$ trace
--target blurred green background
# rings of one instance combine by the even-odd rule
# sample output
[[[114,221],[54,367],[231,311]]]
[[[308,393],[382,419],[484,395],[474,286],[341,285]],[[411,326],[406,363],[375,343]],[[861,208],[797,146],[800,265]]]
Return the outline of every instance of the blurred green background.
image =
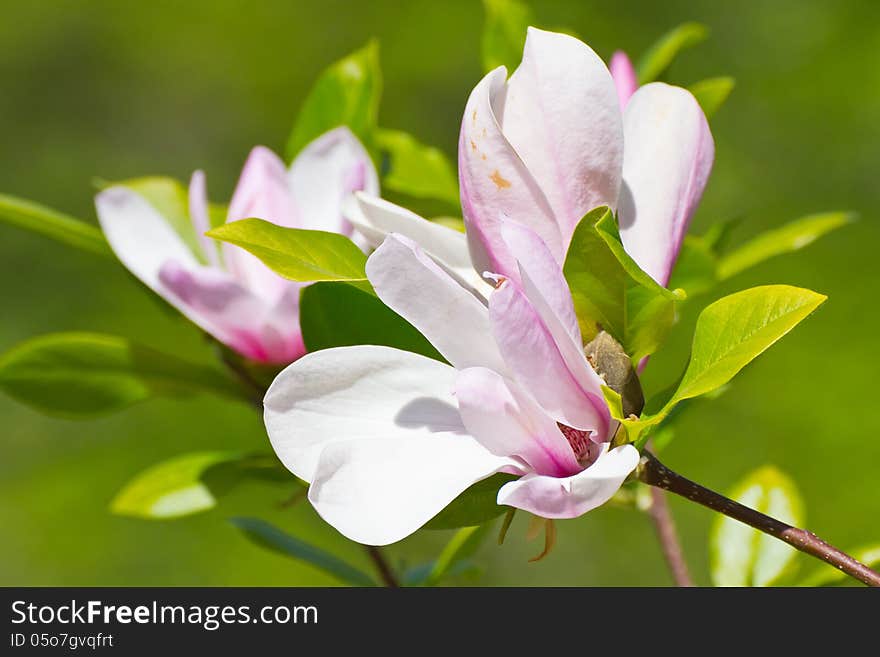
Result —
[[[772,462],[795,478],[807,503],[809,527],[844,548],[880,539],[880,421],[874,396],[878,341],[880,161],[880,2],[790,0],[735,2],[576,1],[532,2],[540,26],[571,28],[605,58],[620,47],[637,56],[664,31],[685,20],[701,20],[713,30],[708,42],[678,57],[669,78],[683,84],[716,75],[734,75],[738,88],[712,122],[717,148],[715,170],[694,226],[699,233],[714,220],[742,215],[738,240],[810,212],[837,209],[857,210],[863,219],[799,253],[772,260],[730,281],[713,296],[760,283],[789,283],[817,289],[831,298],[820,311],[743,372],[720,400],[695,402],[678,426],[678,438],[663,454],[668,465],[716,489],[726,489],[752,468]],[[24,196],[94,222],[92,178],[120,179],[157,172],[186,180],[193,168],[206,168],[212,198],[227,200],[248,150],[258,142],[281,152],[299,104],[319,71],[372,36],[379,37],[385,82],[380,124],[409,131],[454,156],[461,111],[470,90],[481,76],[479,47],[483,18],[482,4],[475,1],[276,1],[148,2],[45,0],[4,3],[0,34],[0,192]],[[0,585],[332,585],[329,576],[252,547],[225,520],[233,514],[256,514],[367,567],[359,548],[342,540],[304,504],[281,511],[284,489],[245,485],[219,508],[201,516],[163,523],[110,516],[107,502],[134,473],[169,456],[197,449],[268,448],[260,420],[250,408],[209,398],[150,402],[97,421],[79,422],[48,419],[2,396],[0,410],[4,456],[0,461]],[[118,266],[0,224],[0,350],[36,334],[74,329],[122,334],[167,351],[211,357],[198,332],[160,307]],[[477,558],[487,568],[482,583],[514,585],[668,585],[670,581],[645,515],[607,507],[560,525],[559,545],[547,560],[526,564],[541,545],[526,542],[524,519],[517,520],[503,548],[487,542]],[[698,582],[708,584],[707,543],[710,512],[673,499],[685,549]],[[666,355],[652,361],[647,382],[659,388],[680,370],[687,353],[694,313],[687,311]],[[415,563],[432,557],[448,535],[424,532],[388,549],[393,558]],[[804,558],[804,571],[818,567]]]

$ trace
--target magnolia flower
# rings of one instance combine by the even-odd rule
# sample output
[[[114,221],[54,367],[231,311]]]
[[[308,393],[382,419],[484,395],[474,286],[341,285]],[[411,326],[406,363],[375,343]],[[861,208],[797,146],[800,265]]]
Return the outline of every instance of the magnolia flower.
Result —
[[[617,212],[622,243],[632,258],[659,283],[666,286],[690,219],[705,187],[714,157],[714,146],[706,118],[694,97],[686,90],[661,83],[650,83],[634,91],[621,112],[622,98],[634,88],[635,78],[618,71],[619,88],[603,62],[587,45],[570,36],[529,28],[522,62],[508,81],[504,66],[487,74],[470,95],[462,122],[459,147],[459,174],[463,212],[472,256],[479,270],[489,270],[517,279],[516,264],[499,232],[503,217],[531,228],[547,245],[557,263],[562,263],[575,226],[587,212],[604,204]],[[624,69],[618,57],[617,71]]]
[[[548,518],[574,518],[602,504],[612,496],[639,461],[638,451],[631,445],[608,449],[616,426],[603,399],[602,382],[583,354],[581,336],[567,284],[550,250],[531,229],[504,220],[498,231],[519,271],[517,280],[500,277],[486,304],[457,281],[411,240],[392,233],[367,261],[367,275],[380,299],[421,331],[451,365],[408,352],[377,346],[344,347],[311,353],[282,371],[266,394],[264,419],[271,442],[283,465],[311,484],[308,498],[321,516],[346,536],[358,542],[380,545],[394,542],[417,530],[471,485],[500,471],[518,476],[500,488],[496,501]]]
[[[189,214],[196,238],[192,249],[166,218],[139,193],[120,185],[103,190],[96,198],[98,216],[105,235],[117,256],[132,273],[213,337],[248,358],[258,362],[286,364],[305,354],[305,348],[299,325],[299,293],[303,284],[289,281],[272,272],[255,257],[239,247],[224,243],[220,246],[204,234],[210,227],[204,172],[194,172],[189,189]],[[306,146],[288,169],[271,150],[259,146],[253,149],[246,163],[228,209],[227,223],[254,216],[287,227],[318,229],[352,236],[353,228],[342,215],[341,204],[355,189],[378,193],[378,176],[364,148],[347,128],[341,127],[326,133]]]

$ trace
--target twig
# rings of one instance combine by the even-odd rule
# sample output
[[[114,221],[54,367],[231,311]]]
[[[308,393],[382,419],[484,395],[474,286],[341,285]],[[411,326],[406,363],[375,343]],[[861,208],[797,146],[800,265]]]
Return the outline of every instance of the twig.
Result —
[[[694,583],[690,575],[680,542],[677,533],[674,521],[669,508],[665,492],[659,488],[651,487],[651,503],[649,514],[654,525],[659,542],[675,583],[679,587],[693,587]]]
[[[249,399],[258,410],[262,411],[263,405],[263,399],[266,391],[265,387],[258,382],[241,362],[226,349],[218,345],[217,348],[222,362],[228,369],[250,392]]]
[[[794,527],[750,508],[702,486],[668,469],[650,453],[645,451],[638,469],[638,477],[644,483],[676,494],[748,525],[785,542],[800,551],[822,560],[868,586],[880,587],[880,574],[806,530]]]
[[[364,548],[376,567],[384,586],[390,588],[399,588],[399,584],[396,576],[380,549],[376,546],[364,545]]]

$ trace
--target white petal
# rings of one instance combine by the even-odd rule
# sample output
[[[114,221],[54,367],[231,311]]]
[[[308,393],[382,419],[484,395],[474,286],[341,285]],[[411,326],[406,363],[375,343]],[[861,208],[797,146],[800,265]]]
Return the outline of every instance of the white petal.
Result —
[[[357,346],[336,348],[310,353],[286,368],[275,378],[264,399],[264,419],[271,443],[283,464],[297,476],[307,481],[313,480],[320,453],[328,445],[335,442],[366,439],[427,437],[439,432],[466,435],[452,392],[456,373],[454,369],[443,363],[412,353],[381,346]]]
[[[187,267],[194,267],[198,265],[196,258],[178,235],[154,207],[145,199],[134,191],[124,187],[117,186],[108,188],[97,195],[96,200],[97,213],[103,232],[120,261],[136,276],[153,290],[161,294],[158,274],[163,264],[171,260]]]
[[[559,478],[542,475],[528,475],[504,485],[499,491],[497,500],[498,504],[512,506],[546,518],[574,518],[602,505],[612,497],[639,462],[639,452],[631,445],[624,445],[603,453],[590,467],[571,477]]]
[[[373,248],[378,247],[389,233],[395,233],[405,236],[419,245],[423,250],[461,282],[486,298],[491,288],[476,271],[470,258],[466,236],[462,233],[437,223],[429,221],[410,211],[378,197],[359,192],[350,197],[344,207],[345,215],[359,233],[365,236]]]
[[[354,191],[362,190],[375,195],[379,190],[378,178],[371,159],[361,143],[348,128],[343,126],[329,131],[308,144],[293,161],[289,174],[289,184],[298,212],[302,228],[328,231],[351,235],[351,227],[342,215],[342,202]]]
[[[366,544],[384,545],[398,541],[413,533],[444,508],[471,485],[513,464],[510,459],[494,456],[469,436],[446,433],[435,433],[431,435],[414,435],[334,442],[323,449],[308,497],[320,516],[351,540]]]
[[[707,120],[697,101],[688,91],[662,83],[652,83],[641,87],[631,98],[625,111],[625,135],[624,180],[619,203],[620,234],[625,249],[638,264],[662,286],[667,283],[689,223],[702,195],[710,173],[714,157],[714,144]]]
[[[213,266],[219,266],[218,242],[204,235],[211,227],[209,213],[209,205],[207,195],[205,173],[198,169],[192,175],[188,193],[189,211],[198,242],[208,263]]]
[[[419,330],[452,365],[460,369],[477,366],[483,366],[504,373],[506,368],[492,336],[488,310],[473,294],[461,286],[413,243],[405,237],[392,234],[369,258],[366,267],[367,275],[380,299]]]

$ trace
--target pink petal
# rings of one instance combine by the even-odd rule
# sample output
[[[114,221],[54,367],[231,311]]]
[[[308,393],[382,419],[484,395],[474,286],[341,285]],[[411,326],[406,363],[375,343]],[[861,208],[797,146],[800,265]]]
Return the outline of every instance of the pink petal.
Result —
[[[530,229],[510,221],[503,221],[501,230],[503,238],[511,254],[517,262],[524,288],[530,299],[540,296],[575,343],[581,344],[581,336],[570,290],[561,268],[543,241]]]
[[[560,262],[564,254],[562,238],[550,205],[539,185],[502,132],[499,122],[503,116],[506,90],[505,82],[506,68],[500,67],[485,76],[473,90],[468,100],[462,122],[459,143],[459,177],[462,207],[472,259],[478,271],[488,270],[516,278],[518,274],[515,264],[507,251],[500,234],[499,219],[503,216],[530,227],[543,239]]]
[[[625,52],[621,51],[616,51],[612,56],[609,67],[611,75],[614,81],[618,96],[621,110],[625,108],[630,98],[638,88],[638,81],[636,73],[632,64]]]
[[[229,206],[227,223],[247,218],[259,218],[282,226],[296,227],[298,220],[288,187],[287,172],[283,162],[269,149],[259,146],[252,150],[245,165]],[[223,248],[226,266],[241,283],[270,303],[275,303],[287,288],[287,281],[273,272],[258,259],[240,247],[224,243]]]
[[[504,281],[489,298],[489,310],[494,337],[505,362],[521,385],[530,392],[545,410],[556,420],[570,427],[595,432],[595,440],[606,440],[610,426],[610,414],[594,378],[586,378],[583,367],[570,367],[551,331],[521,289],[510,281]]]
[[[196,234],[197,240],[208,263],[214,266],[219,266],[219,255],[217,249],[218,243],[204,234],[211,228],[207,195],[205,173],[199,169],[192,174],[189,190],[189,212]]]
[[[329,131],[308,144],[293,161],[289,174],[289,185],[298,210],[301,227],[352,235],[352,227],[342,215],[342,202],[355,191],[364,191],[376,196],[379,192],[379,180],[372,161],[364,147],[350,130],[344,126]]]
[[[288,321],[275,323],[280,316],[272,314],[274,309],[267,306],[265,301],[240,284],[227,273],[215,268],[197,266],[185,267],[174,261],[167,261],[159,270],[159,281],[165,296],[195,323],[219,340],[248,358],[261,362],[278,363],[290,363],[305,352],[298,323],[298,310],[285,314]]]
[[[558,222],[564,249],[568,243],[576,225],[587,212],[599,206],[615,207],[619,192],[623,159],[623,130],[620,106],[612,77],[601,58],[586,44],[568,35],[529,28],[521,64],[510,78],[501,123],[503,132],[539,184],[550,203]]]
[[[525,460],[534,471],[553,476],[566,476],[574,474],[581,470],[574,452],[554,421],[527,393],[495,372],[485,368],[469,368],[460,372],[455,383],[455,392],[462,420],[469,433],[473,436],[490,452],[499,456],[517,456]]]
[[[604,380],[598,375],[585,357],[581,335],[569,288],[562,271],[538,237],[526,228],[504,221],[502,232],[506,242],[515,256],[520,268],[522,290],[528,302],[540,318],[553,340],[567,368],[582,388],[588,391],[596,398],[603,398],[601,390]],[[605,442],[617,427],[612,423],[607,407],[603,404],[599,410],[606,430],[598,431],[591,436],[596,442]]]
[[[630,473],[635,469],[639,462],[639,452],[631,445],[625,445],[603,453],[590,467],[570,477],[560,478],[537,474],[530,474],[504,485],[499,491],[497,500],[498,504],[512,506],[545,518],[567,519],[577,517],[607,502],[616,492]]]
[[[689,91],[662,83],[651,83],[640,88],[632,97],[625,112],[625,137],[624,182],[619,203],[620,232],[624,247],[637,263],[661,285],[667,283],[689,223],[705,188],[714,160],[714,144],[708,123],[702,109]]]

